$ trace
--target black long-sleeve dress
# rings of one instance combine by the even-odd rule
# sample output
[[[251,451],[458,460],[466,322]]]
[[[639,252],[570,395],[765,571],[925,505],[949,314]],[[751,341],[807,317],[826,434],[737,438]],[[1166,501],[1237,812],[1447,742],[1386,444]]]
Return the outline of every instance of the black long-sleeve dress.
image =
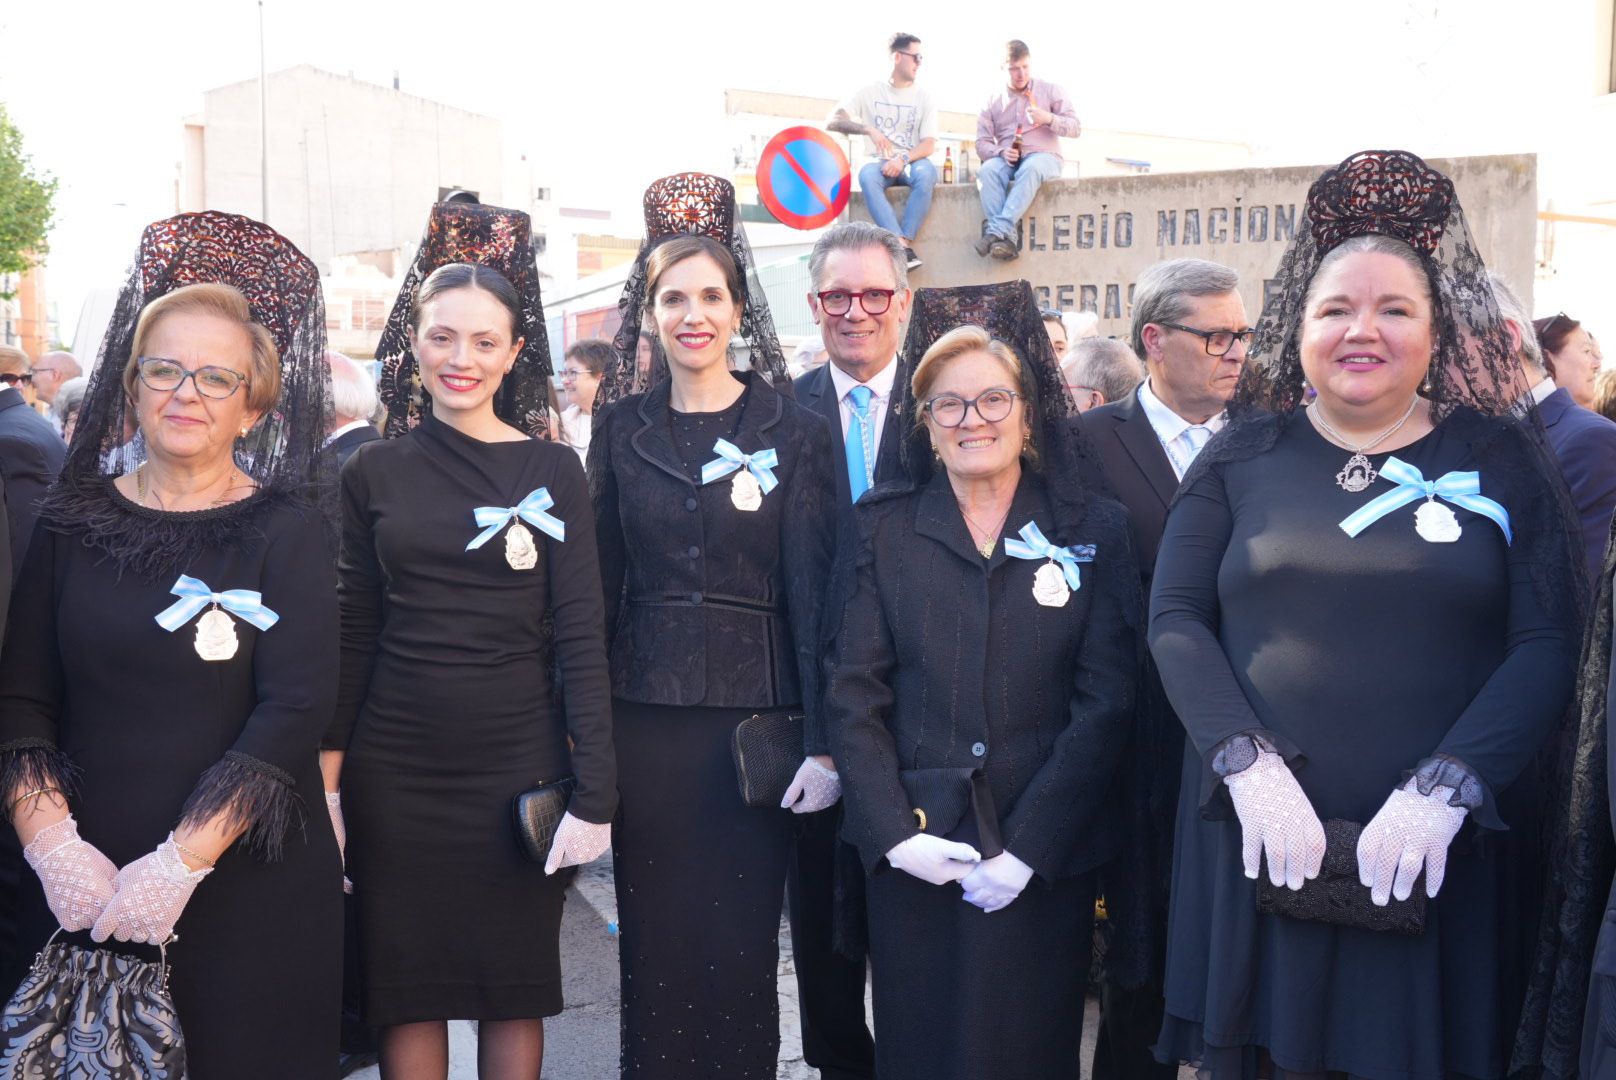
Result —
[[[341,971],[341,868],[324,801],[316,751],[334,701],[337,672],[337,620],[330,550],[320,518],[273,495],[258,495],[227,506],[191,513],[168,513],[137,507],[114,491],[110,478],[90,492],[96,529],[200,533],[208,538],[175,574],[145,581],[95,545],[94,530],[38,524],[13,599],[0,676],[0,752],[60,752],[83,772],[72,806],[82,837],[123,867],[164,841],[194,791],[216,802],[258,784],[287,810],[297,802],[303,819],[279,837],[250,832],[246,844],[281,850],[272,861],[240,845],[227,851],[192,896],[175,928],[180,939],[168,949],[172,989],[195,1080],[279,1080],[335,1076]],[[177,599],[170,592],[178,572],[199,579],[213,591],[254,590],[280,619],[263,632],[231,616],[240,647],[228,661],[206,661],[195,651],[196,619],[170,633],[154,620]],[[36,877],[23,877],[21,940],[31,952],[57,928]],[[157,950],[107,943],[154,960]],[[67,939],[90,944],[86,933]]]
[[[1337,524],[1393,485],[1384,479],[1356,495],[1331,482],[1347,456],[1298,415],[1266,454],[1210,468],[1182,494],[1169,519],[1154,580],[1149,638],[1167,690],[1187,730],[1172,897],[1164,1024],[1158,1054],[1205,1065],[1214,1077],[1253,1076],[1260,1047],[1285,1071],[1337,1070],[1373,1080],[1503,1076],[1523,992],[1525,951],[1535,924],[1529,896],[1538,827],[1531,761],[1569,700],[1575,651],[1541,605],[1523,543],[1510,546],[1493,521],[1454,505],[1463,532],[1455,543],[1429,543],[1415,533],[1415,505],[1404,506],[1350,539]],[[1318,816],[1367,823],[1412,770],[1437,753],[1463,761],[1483,783],[1485,798],[1450,848],[1445,880],[1418,938],[1259,914],[1242,866],[1241,828],[1224,787],[1208,766],[1213,750],[1227,737],[1256,729],[1274,733]],[[1394,453],[1429,479],[1478,468],[1469,442],[1448,423]],[[1509,506],[1498,478],[1481,471],[1481,493]]]
[[[589,474],[595,498],[612,647],[611,660],[622,808],[613,833],[622,987],[622,1076],[636,1080],[773,1079],[778,1057],[777,942],[791,840],[791,813],[775,807],[748,808],[740,798],[729,742],[736,724],[760,710],[806,711],[806,753],[827,753],[817,703],[816,647],[819,616],[834,543],[836,503],[830,431],[824,420],[779,395],[766,380],[746,374],[747,388],[731,407],[714,414],[678,414],[669,409],[670,383],[621,400],[604,413],[591,443]],[[704,485],[699,479],[719,437],[749,454],[775,449],[777,485],[749,512],[732,502],[733,474]]]
[[[1076,1075],[1093,915],[1094,869],[1112,854],[1117,834],[1105,796],[1131,721],[1138,676],[1140,608],[1138,577],[1124,509],[1110,500],[1093,498],[1067,532],[1059,528],[1042,478],[1025,472],[1006,518],[1006,538],[1031,521],[1057,546],[1095,545],[1094,561],[1080,565],[1080,585],[1063,606],[1044,606],[1034,596],[1034,578],[1048,562],[1010,557],[1001,542],[987,560],[976,550],[946,475],[940,468],[925,487],[904,495],[870,494],[857,506],[863,530],[861,550],[841,556],[827,638],[835,637],[826,687],[827,723],[846,798],[845,837],[857,844],[870,874],[867,897],[878,1073],[882,1080],[1037,1080]],[[888,866],[884,853],[918,832],[901,772],[952,768],[980,769],[991,787],[1005,849],[1035,870],[1034,878],[1009,906],[988,914],[965,901],[959,885],[933,886]]]
[[[615,810],[615,778],[596,545],[585,480],[575,453],[561,445],[538,441],[482,443],[430,417],[408,435],[360,448],[343,472],[343,535],[339,563],[343,663],[337,718],[326,745],[347,750],[341,784],[349,833],[348,864],[359,912],[364,1016],[375,1026],[448,1018],[500,1020],[552,1016],[562,1009],[558,937],[566,874],[548,876],[519,849],[511,808],[515,795],[541,782],[576,776],[570,813],[586,822],[607,823]],[[516,570],[506,560],[507,524],[475,551],[465,549],[483,530],[473,517],[476,507],[513,507],[542,487],[554,501],[546,513],[565,524],[561,541],[528,524],[537,549],[536,566]],[[556,703],[552,660],[565,684],[565,707]]]

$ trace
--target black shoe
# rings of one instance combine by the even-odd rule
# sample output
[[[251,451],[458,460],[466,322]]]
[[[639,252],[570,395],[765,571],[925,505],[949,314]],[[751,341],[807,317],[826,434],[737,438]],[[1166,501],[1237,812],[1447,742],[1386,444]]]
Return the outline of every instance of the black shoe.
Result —
[[[908,270],[914,270],[922,266],[923,262],[916,253],[913,248],[908,245],[904,245],[904,251],[907,261],[906,265]]]
[[[1013,243],[1005,239],[994,239],[989,252],[995,258],[1007,261],[1015,259],[1019,256],[1019,250]]]
[[[991,234],[985,233],[974,243],[974,249],[977,254],[982,257],[987,257],[996,238]]]

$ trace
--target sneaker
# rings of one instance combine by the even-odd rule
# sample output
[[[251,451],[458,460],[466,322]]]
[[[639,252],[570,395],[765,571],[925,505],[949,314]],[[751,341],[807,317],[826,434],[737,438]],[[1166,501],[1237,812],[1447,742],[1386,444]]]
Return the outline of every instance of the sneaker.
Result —
[[[924,263],[916,253],[913,248],[908,245],[904,245],[904,251],[906,258],[907,269],[912,271],[921,267]]]
[[[992,242],[989,253],[995,258],[1006,261],[1016,259],[1019,255],[1019,249],[1008,240],[995,238]]]
[[[996,239],[992,234],[984,233],[974,244],[975,251],[980,257],[988,257],[991,247]]]

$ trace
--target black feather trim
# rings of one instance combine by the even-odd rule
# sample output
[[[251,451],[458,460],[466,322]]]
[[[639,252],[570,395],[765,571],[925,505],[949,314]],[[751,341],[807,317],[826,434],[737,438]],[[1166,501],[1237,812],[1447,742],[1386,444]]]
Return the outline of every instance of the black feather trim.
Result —
[[[196,827],[222,817],[226,828],[246,828],[237,845],[265,861],[277,861],[282,857],[285,838],[294,825],[300,830],[306,829],[307,811],[290,774],[246,754],[232,750],[204,773],[182,810],[180,824]]]
[[[18,794],[49,788],[59,790],[65,800],[76,795],[80,771],[70,758],[47,740],[35,738],[15,740],[0,746],[0,797],[10,800]]]
[[[123,570],[148,583],[172,577],[211,551],[237,549],[263,538],[261,507],[303,499],[291,490],[268,490],[222,506],[191,512],[167,512],[139,506],[116,491],[111,477],[75,477],[65,473],[40,502],[40,518],[53,532],[78,536],[86,547],[103,552]]]

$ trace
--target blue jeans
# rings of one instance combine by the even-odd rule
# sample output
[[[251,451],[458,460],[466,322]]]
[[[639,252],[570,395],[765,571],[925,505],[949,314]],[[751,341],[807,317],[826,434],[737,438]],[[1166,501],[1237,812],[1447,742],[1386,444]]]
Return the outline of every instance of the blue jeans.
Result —
[[[996,157],[982,163],[978,172],[981,199],[989,235],[1014,242],[1018,221],[1026,212],[1040,187],[1046,180],[1060,177],[1063,159],[1053,153],[1036,152],[1025,156],[1017,167],[1005,161],[1003,157]]]
[[[873,222],[884,229],[898,234],[907,241],[913,239],[929,210],[939,172],[928,158],[913,161],[895,177],[888,177],[882,173],[882,161],[872,161],[861,168],[858,175],[860,189],[865,195],[867,209]],[[911,190],[905,206],[901,228],[886,195],[886,190],[893,185],[909,186]]]

